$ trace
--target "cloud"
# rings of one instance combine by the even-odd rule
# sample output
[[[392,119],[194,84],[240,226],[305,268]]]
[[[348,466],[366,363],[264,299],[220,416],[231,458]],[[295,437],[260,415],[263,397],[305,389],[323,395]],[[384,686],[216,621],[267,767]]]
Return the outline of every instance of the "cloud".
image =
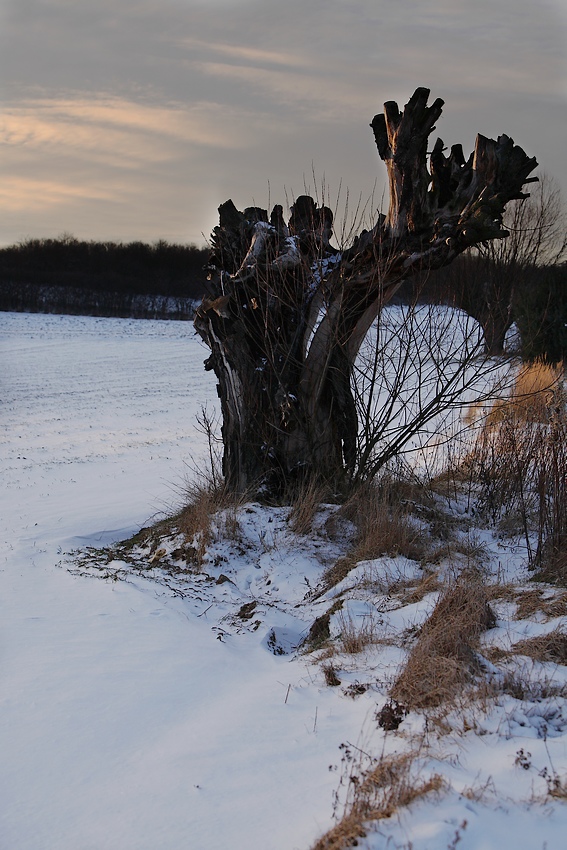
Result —
[[[112,163],[125,167],[136,167],[143,162],[156,162],[165,160],[172,156],[172,148],[179,145],[204,147],[208,149],[233,150],[245,147],[252,142],[257,118],[236,109],[213,103],[174,104],[167,107],[142,104],[111,95],[89,97],[79,94],[75,97],[27,99],[7,106],[0,121],[0,144],[9,147],[18,147],[85,156],[103,163]]]
[[[203,198],[208,196],[205,185],[214,181],[213,157],[219,157],[218,172],[230,170],[230,156],[258,145],[269,148],[275,137],[280,138],[286,131],[240,108],[205,102],[164,106],[140,103],[107,94],[91,97],[79,94],[62,98],[37,97],[10,104],[0,118],[0,146],[7,169],[0,188],[0,207],[4,212],[4,238],[11,241],[30,231],[77,230],[76,220],[82,208],[92,234],[103,232],[108,238],[111,219],[118,237],[127,231],[130,239],[143,232],[163,235],[187,233],[188,205],[191,222],[189,239],[200,242],[202,228],[210,229],[211,213],[203,209]],[[60,226],[50,217],[42,221],[38,215],[51,211],[66,217]],[[211,198],[207,203],[213,212],[220,201]],[[122,219],[112,210],[123,209]],[[167,230],[161,230],[167,220]]]
[[[288,51],[261,49],[247,45],[240,45],[195,39],[196,38],[186,38],[179,41],[180,45],[186,48],[197,49],[208,54],[213,52],[228,56],[234,59],[255,63],[260,66],[273,65],[278,65],[288,69],[307,68],[313,68],[317,64],[314,59],[298,51]]]
[[[54,180],[7,176],[0,185],[0,203],[7,214],[22,211],[45,212],[61,206],[67,205],[71,202],[87,202],[91,200],[104,201],[111,201],[114,193],[101,187]]]
[[[195,64],[200,71],[205,74],[245,84],[248,90],[264,90],[275,99],[274,108],[282,104],[310,111],[310,120],[326,120],[340,117],[345,118],[347,112],[352,113],[368,107],[370,92],[338,80],[331,80],[321,72],[312,74],[269,69],[260,70],[253,66],[208,61]]]
[[[0,208],[4,211],[2,238],[7,241],[19,240],[23,234],[68,231],[107,238],[150,238],[157,235],[200,242],[202,229],[209,231],[229,177],[240,173],[233,165],[236,151],[249,156],[253,150],[270,150],[286,136],[286,130],[263,116],[237,106],[201,101],[185,104],[176,102],[165,105],[131,100],[107,93],[95,95],[75,91],[63,97],[43,96],[36,90],[35,96],[9,103],[0,117],[0,144],[6,171],[0,187]],[[209,189],[221,180],[218,196]]]

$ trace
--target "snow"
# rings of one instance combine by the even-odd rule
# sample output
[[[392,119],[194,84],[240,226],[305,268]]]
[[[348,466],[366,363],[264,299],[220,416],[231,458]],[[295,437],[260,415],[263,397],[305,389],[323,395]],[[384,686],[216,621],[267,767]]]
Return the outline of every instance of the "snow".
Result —
[[[163,539],[164,555],[152,562],[141,546],[126,563],[119,548],[111,560],[97,549],[123,539],[181,503],[185,479],[206,457],[208,447],[195,419],[202,405],[215,406],[215,382],[201,365],[206,354],[188,323],[4,313],[0,317],[0,468],[4,485],[0,498],[1,646],[2,694],[0,701],[0,847],[12,850],[282,850],[305,850],[333,824],[333,804],[341,773],[341,744],[348,742],[373,756],[406,751],[422,740],[419,770],[442,775],[446,790],[416,802],[373,827],[359,847],[440,850],[458,844],[459,850],[563,848],[567,821],[564,801],[548,795],[548,777],[567,775],[567,710],[562,696],[534,694],[540,682],[565,683],[565,667],[516,658],[535,691],[519,700],[507,693],[468,714],[465,708],[448,717],[449,735],[426,729],[421,715],[410,714],[397,731],[384,732],[374,719],[407,652],[396,636],[423,623],[437,601],[435,592],[410,605],[400,605],[388,590],[393,578],[418,580],[420,566],[402,557],[360,563],[340,585],[319,596],[314,592],[323,570],[341,554],[341,545],[324,536],[324,519],[334,508],[324,507],[316,533],[303,537],[290,533],[286,509],[250,504],[238,509],[238,533],[229,538],[219,516],[201,574],[168,574],[164,564],[173,557],[174,541]],[[342,616],[359,623],[372,618],[381,640],[358,656],[340,654],[333,659],[342,685],[327,687],[320,666],[298,648],[315,617],[325,612],[342,591],[346,606],[330,618],[331,635],[339,636]],[[565,618],[514,620],[515,604],[497,603],[498,626],[485,635],[487,644],[503,647],[565,625]],[[519,583],[526,577],[521,550],[498,543],[486,529],[482,537],[497,572]],[[238,613],[253,602],[249,619]]]

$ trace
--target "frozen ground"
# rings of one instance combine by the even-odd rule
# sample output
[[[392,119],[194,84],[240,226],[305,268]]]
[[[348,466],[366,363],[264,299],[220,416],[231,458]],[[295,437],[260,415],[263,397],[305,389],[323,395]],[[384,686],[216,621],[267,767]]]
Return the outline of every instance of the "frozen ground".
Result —
[[[328,608],[333,594],[315,599],[312,593],[325,564],[338,556],[337,547],[318,535],[298,539],[288,532],[285,512],[248,505],[239,515],[239,543],[218,540],[212,545],[203,576],[164,582],[161,569],[144,570],[116,559],[104,568],[77,565],[66,553],[79,547],[98,547],[126,537],[179,500],[185,472],[205,455],[205,441],[194,425],[200,405],[214,400],[214,382],[202,369],[203,352],[189,324],[0,313],[0,464],[3,484],[0,507],[2,609],[0,615],[0,847],[15,850],[305,850],[332,824],[333,801],[344,766],[339,746],[347,741],[377,758],[424,741],[421,717],[410,715],[397,732],[384,733],[373,719],[405,654],[399,641],[371,647],[363,656],[337,658],[341,687],[327,687],[319,665],[293,650],[315,617]],[[455,719],[453,731],[428,742],[420,763],[424,776],[434,771],[444,776],[445,790],[433,800],[425,799],[384,822],[365,841],[371,849],[411,847],[415,850],[493,850],[563,850],[567,823],[564,801],[549,797],[547,776],[567,775],[566,718],[564,699],[522,700],[506,696],[474,719]],[[385,638],[421,623],[434,605],[435,593],[408,607],[376,592],[363,591],[369,571],[411,578],[419,569],[411,561],[382,559],[353,571],[347,613],[355,622],[374,615]],[[513,602],[497,604],[498,626],[487,639],[500,647],[565,623],[565,617],[513,620]],[[518,582],[524,579],[521,552],[500,548],[487,530],[483,538],[495,570]],[[564,668],[526,662],[529,677],[563,682]],[[335,635],[342,625],[335,617],[330,626]],[[250,618],[238,614],[253,602]]]

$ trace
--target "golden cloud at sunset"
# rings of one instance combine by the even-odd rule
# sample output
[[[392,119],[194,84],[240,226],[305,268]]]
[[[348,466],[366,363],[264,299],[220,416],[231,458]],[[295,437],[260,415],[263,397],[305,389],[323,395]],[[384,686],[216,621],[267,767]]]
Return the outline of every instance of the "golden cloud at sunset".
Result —
[[[62,153],[86,154],[100,161],[115,161],[126,167],[135,167],[139,162],[164,160],[171,156],[171,146],[181,143],[185,146],[202,146],[231,150],[246,146],[251,136],[251,118],[242,112],[212,103],[194,103],[186,106],[175,104],[167,107],[143,104],[112,96],[100,96],[91,98],[31,99],[6,108],[0,122],[0,144],[31,149],[59,148]],[[230,133],[225,132],[230,121]]]
[[[44,211],[76,201],[94,200],[107,201],[112,199],[113,192],[94,185],[87,186],[69,182],[19,177],[7,177],[0,185],[0,203],[7,212],[14,212],[22,210],[31,209],[35,212]]]

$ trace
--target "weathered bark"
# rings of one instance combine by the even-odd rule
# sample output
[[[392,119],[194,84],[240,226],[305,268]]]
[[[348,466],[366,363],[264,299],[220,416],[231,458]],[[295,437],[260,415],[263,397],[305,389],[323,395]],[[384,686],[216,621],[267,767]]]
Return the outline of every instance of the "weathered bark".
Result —
[[[295,200],[287,226],[280,205],[270,213],[255,206],[239,212],[230,200],[219,208],[220,222],[212,234],[210,293],[196,313],[195,327],[212,351],[205,367],[216,371],[223,418],[224,473],[228,488],[241,492],[252,487],[274,490],[307,473],[316,473],[336,486],[353,472],[356,459],[357,418],[351,387],[353,365],[363,338],[379,312],[404,280],[418,272],[445,266],[469,246],[508,235],[501,226],[505,204],[523,196],[522,188],[537,163],[504,135],[495,141],[478,136],[474,153],[465,161],[460,146],[454,146],[446,158],[442,140],[437,140],[427,166],[427,142],[443,105],[439,99],[427,107],[428,89],[419,88],[401,113],[392,101],[371,123],[380,157],[385,161],[389,174],[390,204],[387,216],[380,216],[372,231],[363,231],[351,246],[340,252],[331,246],[332,212],[304,195]]]

